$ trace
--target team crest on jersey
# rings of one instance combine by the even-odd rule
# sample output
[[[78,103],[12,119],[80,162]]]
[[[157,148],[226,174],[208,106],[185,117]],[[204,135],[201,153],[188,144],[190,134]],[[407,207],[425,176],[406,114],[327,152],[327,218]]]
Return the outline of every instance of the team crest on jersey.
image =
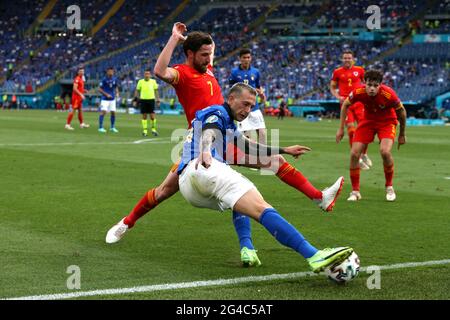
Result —
[[[355,71],[353,73],[356,78],[359,74],[359,72]]]
[[[204,122],[207,123],[213,123],[218,122],[218,117],[215,115],[211,115],[213,116],[208,117],[206,121]]]

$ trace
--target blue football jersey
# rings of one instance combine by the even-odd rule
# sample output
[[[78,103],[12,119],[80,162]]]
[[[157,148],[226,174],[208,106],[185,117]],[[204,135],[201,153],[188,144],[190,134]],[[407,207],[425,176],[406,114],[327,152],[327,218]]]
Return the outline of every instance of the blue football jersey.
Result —
[[[118,79],[114,76],[110,78],[108,77],[106,77],[101,81],[100,88],[111,96],[113,98],[109,98],[104,95],[102,95],[102,100],[114,100],[115,98],[116,89],[118,85]]]
[[[227,143],[232,141],[234,137],[242,134],[237,129],[233,120],[229,106],[226,104],[224,105],[214,105],[201,110],[197,111],[191,127],[185,140],[181,160],[177,171],[179,175],[188,164],[192,160],[198,157],[200,152],[199,147],[199,143],[202,135],[203,129],[209,126],[220,131],[212,145],[212,156],[217,160],[226,164],[226,149]]]
[[[242,82],[251,86],[258,89],[261,87],[260,84],[260,73],[258,69],[251,66],[248,70],[241,69],[241,65],[232,69],[229,81],[230,86],[234,85],[235,83]],[[256,104],[252,109],[252,111],[258,110],[258,104]]]

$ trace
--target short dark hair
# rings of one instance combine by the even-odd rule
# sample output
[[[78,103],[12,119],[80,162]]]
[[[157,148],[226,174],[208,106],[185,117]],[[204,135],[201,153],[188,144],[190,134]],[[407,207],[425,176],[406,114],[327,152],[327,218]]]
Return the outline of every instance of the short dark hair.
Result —
[[[150,72],[151,74],[151,70],[148,68],[144,70],[144,74],[146,72]]]
[[[257,91],[251,86],[242,82],[237,82],[239,83],[235,83],[231,88],[229,92],[230,95],[233,94],[241,95],[244,89],[245,90],[246,90],[255,96],[257,95]]]
[[[204,32],[197,31],[193,31],[187,35],[187,39],[184,41],[183,45],[183,49],[186,56],[188,55],[188,50],[190,50],[195,53],[196,52],[200,49],[202,45],[209,45],[213,44],[213,42],[212,37],[208,34]]]
[[[364,76],[364,80],[367,84],[368,81],[374,81],[380,83],[382,82],[383,78],[383,72],[379,70],[371,69],[366,72]]]
[[[251,50],[248,48],[244,48],[242,49],[241,49],[239,53],[239,57],[240,57],[246,54],[251,54]]]
[[[351,54],[354,58],[354,54],[353,51],[349,49],[345,49],[342,53],[342,57],[344,54]]]
[[[109,70],[114,70],[114,67],[110,66],[106,69]]]

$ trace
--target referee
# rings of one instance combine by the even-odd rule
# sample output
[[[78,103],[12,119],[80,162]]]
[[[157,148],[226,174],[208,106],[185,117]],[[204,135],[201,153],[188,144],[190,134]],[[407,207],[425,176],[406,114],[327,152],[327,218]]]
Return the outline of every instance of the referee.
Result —
[[[156,129],[156,121],[154,109],[155,109],[155,97],[156,99],[156,103],[159,107],[160,102],[158,90],[158,86],[157,82],[153,79],[151,79],[151,73],[148,68],[144,73],[144,79],[141,79],[138,81],[135,93],[135,99],[138,101],[142,116],[142,125],[143,131],[142,135],[147,136],[148,134],[147,115],[150,114],[151,128],[152,133],[154,136],[158,136],[158,133]]]

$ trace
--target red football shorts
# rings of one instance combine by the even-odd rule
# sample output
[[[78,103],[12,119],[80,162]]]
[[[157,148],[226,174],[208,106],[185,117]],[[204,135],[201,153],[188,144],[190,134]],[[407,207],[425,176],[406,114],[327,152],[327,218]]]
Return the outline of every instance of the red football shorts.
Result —
[[[347,109],[347,116],[345,122],[347,125],[355,123],[355,122],[360,123],[364,118],[364,106],[361,102],[357,102],[353,104]]]
[[[82,101],[81,97],[72,97],[72,109],[77,109],[81,108],[83,99]]]
[[[396,128],[397,126],[395,121],[389,121],[379,122],[372,120],[364,120],[359,123],[354,135],[353,142],[359,142],[365,144],[372,143],[376,134],[381,142],[382,139],[390,139],[395,140],[396,132]]]

